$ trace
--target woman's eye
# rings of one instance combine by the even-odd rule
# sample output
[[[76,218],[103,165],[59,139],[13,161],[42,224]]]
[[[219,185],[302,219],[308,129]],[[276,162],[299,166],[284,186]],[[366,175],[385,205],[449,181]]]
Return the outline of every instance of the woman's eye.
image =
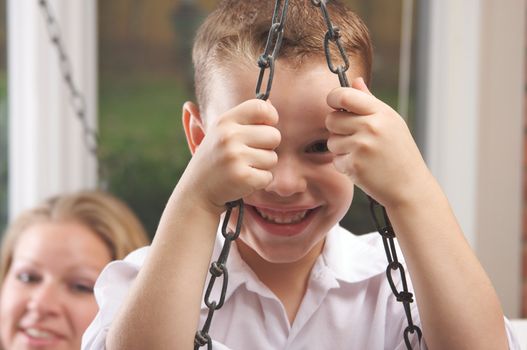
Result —
[[[23,273],[18,273],[16,276],[19,281],[23,283],[36,283],[40,281],[41,280],[40,276],[34,273],[22,272]]]
[[[76,293],[87,294],[92,294],[93,292],[93,287],[91,284],[77,283],[72,283],[70,287],[72,291]]]
[[[327,140],[321,140],[316,142],[315,142],[307,147],[306,152],[309,153],[325,153],[329,151],[327,145]]]

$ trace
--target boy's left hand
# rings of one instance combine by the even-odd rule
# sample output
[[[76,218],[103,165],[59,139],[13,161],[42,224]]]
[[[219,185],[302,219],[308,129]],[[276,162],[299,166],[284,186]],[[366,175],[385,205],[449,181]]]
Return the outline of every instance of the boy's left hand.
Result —
[[[337,88],[328,93],[327,102],[335,111],[327,115],[326,126],[331,134],[328,140],[328,149],[335,154],[334,165],[341,172],[348,175],[354,183],[380,203],[386,206],[400,204],[411,199],[411,196],[422,192],[432,178],[404,120],[389,106],[371,94],[362,78],[356,78],[352,83],[350,88]]]

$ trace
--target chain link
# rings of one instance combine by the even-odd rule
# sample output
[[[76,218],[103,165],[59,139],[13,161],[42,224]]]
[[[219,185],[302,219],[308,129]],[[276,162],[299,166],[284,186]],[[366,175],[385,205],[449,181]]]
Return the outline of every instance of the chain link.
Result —
[[[340,39],[341,38],[340,29],[336,26],[334,26],[330,19],[326,4],[327,1],[315,0],[311,0],[313,5],[321,9],[322,15],[328,29],[325,35],[324,44],[324,50],[328,66],[330,71],[338,76],[341,86],[350,86],[345,72],[349,69],[350,65],[348,57]],[[343,63],[339,66],[335,66],[331,54],[331,46],[332,42],[337,48]]]
[[[392,227],[387,214],[385,208],[372,198],[368,196],[370,203],[370,211],[377,230],[382,237],[384,247],[388,262],[386,273],[390,287],[397,301],[402,303],[404,308],[408,324],[403,333],[405,343],[408,349],[412,349],[410,339],[410,335],[416,333],[420,344],[422,336],[422,332],[420,328],[413,323],[410,305],[414,300],[413,295],[408,289],[405,271],[404,267],[398,259],[395,241],[395,233]],[[397,290],[392,273],[398,269],[402,286],[402,290]]]
[[[264,52],[259,58],[257,62],[260,69],[259,77],[258,77],[256,89],[256,96],[258,99],[267,100],[269,97],[273,81],[275,61],[279,52],[282,42],[288,6],[289,0],[285,0],[282,7],[281,0],[276,0],[273,13],[272,22],[268,35]],[[269,69],[269,73],[267,81],[266,88],[264,93],[261,92],[266,69]]]
[[[228,271],[226,265],[231,243],[238,238],[242,227],[244,205],[243,200],[240,199],[234,202],[227,203],[227,211],[224,218],[222,226],[222,234],[225,239],[224,244],[217,261],[212,262],[209,271],[211,276],[204,297],[204,302],[209,310],[208,314],[202,329],[196,332],[194,343],[194,350],[206,345],[208,350],[212,350],[212,341],[209,332],[214,312],[222,307],[224,303],[228,282]],[[274,75],[274,65],[281,46],[289,0],[285,0],[283,6],[281,6],[281,0],[276,0],[272,19],[272,23],[269,31],[265,48],[263,53],[259,58],[257,62],[260,71],[256,88],[256,98],[266,101],[270,94]],[[219,301],[211,301],[210,298],[215,282],[222,276],[222,283],[220,297]],[[235,232],[228,231],[228,224],[232,211],[234,207],[238,207],[238,216]],[[261,92],[265,74],[267,69],[269,70],[265,92]]]
[[[50,40],[56,48],[59,59],[59,65],[62,76],[70,95],[70,104],[82,127],[83,131],[83,137],[85,145],[90,154],[97,158],[98,133],[90,125],[87,117],[85,97],[80,91],[73,78],[72,67],[70,59],[65,49],[62,39],[59,25],[53,13],[51,6],[47,0],[39,0],[39,4],[46,21],[47,29]]]
[[[407,326],[404,330],[403,335],[407,349],[412,350],[410,338],[410,334],[416,334],[420,345],[422,334],[421,329],[413,323],[410,305],[413,301],[413,294],[409,292],[404,267],[399,261],[397,255],[395,241],[395,233],[389,219],[385,208],[372,198],[368,196],[370,203],[370,208],[371,214],[378,232],[382,237],[384,247],[388,262],[386,273],[390,287],[397,301],[402,303],[404,308],[407,320]],[[341,87],[348,87],[350,86],[345,72],[350,68],[349,60],[341,42],[339,28],[333,25],[327,7],[328,0],[311,0],[312,5],[319,7],[325,22],[328,29],[325,36],[324,45],[326,59],[330,71],[338,75],[339,80]],[[330,42],[336,45],[342,59],[343,65],[335,66],[332,60]],[[399,271],[402,287],[401,291],[397,290],[392,274],[395,270]]]
[[[243,220],[244,210],[244,205],[242,199],[236,201],[227,203],[227,210],[222,225],[222,234],[225,239],[223,246],[217,261],[212,262],[209,271],[211,275],[204,297],[204,302],[208,309],[208,313],[207,318],[201,330],[197,331],[195,336],[194,345],[195,350],[206,345],[208,350],[212,350],[212,341],[209,332],[214,312],[222,307],[224,303],[228,284],[228,270],[226,264],[232,242],[236,240],[240,234]],[[221,290],[219,300],[211,300],[211,296],[214,285],[218,278],[222,278]],[[235,231],[229,230],[228,225],[233,209],[238,207],[238,214]]]
[[[88,118],[85,97],[75,83],[71,61],[65,49],[62,39],[60,27],[53,12],[48,0],[38,0],[42,13],[46,22],[47,30],[50,41],[55,46],[59,60],[59,68],[64,82],[70,96],[70,105],[81,125],[83,136],[84,145],[89,154],[97,161],[98,177],[98,184],[101,189],[106,190],[108,185],[108,170],[105,165],[99,158],[99,151],[98,147],[99,141],[99,136],[96,130],[90,126]]]

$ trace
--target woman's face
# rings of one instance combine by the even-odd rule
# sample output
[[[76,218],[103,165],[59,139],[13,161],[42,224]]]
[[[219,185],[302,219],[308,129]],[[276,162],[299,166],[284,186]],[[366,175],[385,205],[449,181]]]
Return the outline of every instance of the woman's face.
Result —
[[[22,233],[14,248],[12,262],[2,286],[0,297],[0,333],[3,346],[7,349],[80,349],[81,339],[83,333],[94,317],[98,309],[93,293],[93,287],[100,272],[111,259],[110,252],[102,239],[85,226],[73,221],[65,222],[46,222],[32,225]]]

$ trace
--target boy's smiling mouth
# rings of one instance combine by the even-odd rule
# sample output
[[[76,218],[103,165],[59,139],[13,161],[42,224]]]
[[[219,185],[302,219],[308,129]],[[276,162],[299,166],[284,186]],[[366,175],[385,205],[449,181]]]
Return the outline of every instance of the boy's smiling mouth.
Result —
[[[258,206],[247,205],[249,215],[253,217],[255,222],[269,234],[285,237],[294,236],[302,233],[310,223],[314,217],[314,213],[321,207],[287,208],[271,208]]]
[[[273,210],[271,209],[254,207],[257,213],[264,219],[272,223],[279,224],[294,224],[298,223],[303,220],[306,216],[311,210],[287,210],[289,211],[281,210]]]

